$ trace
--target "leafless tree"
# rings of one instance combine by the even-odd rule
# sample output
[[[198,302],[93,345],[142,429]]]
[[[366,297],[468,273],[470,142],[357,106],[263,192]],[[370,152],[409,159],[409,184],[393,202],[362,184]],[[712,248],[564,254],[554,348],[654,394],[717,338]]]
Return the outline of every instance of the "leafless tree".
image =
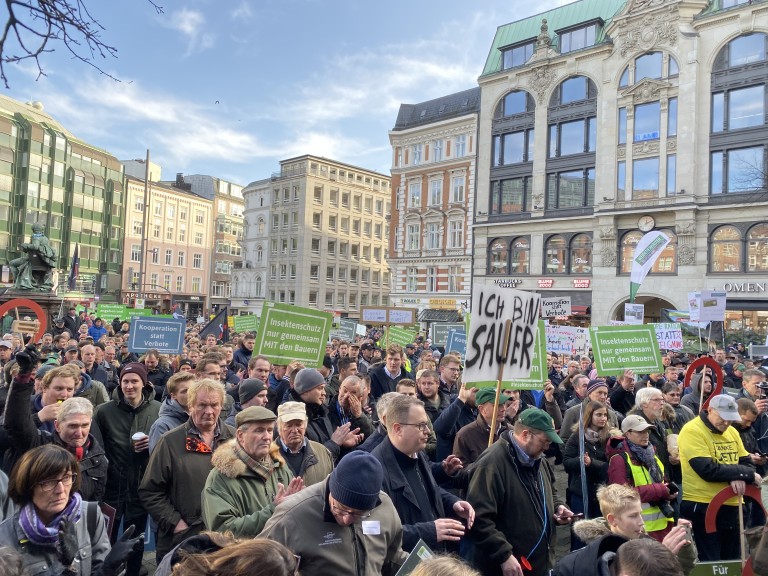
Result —
[[[25,60],[34,60],[38,70],[38,78],[45,75],[40,58],[46,53],[53,52],[58,44],[62,43],[74,58],[90,66],[114,80],[119,80],[107,72],[97,63],[101,59],[117,56],[117,48],[106,43],[102,36],[105,29],[91,14],[86,5],[86,0],[5,0],[8,16],[0,38],[0,78],[8,89],[9,83],[6,73],[6,65],[18,63]],[[153,0],[146,0],[159,13],[163,13],[163,8]]]

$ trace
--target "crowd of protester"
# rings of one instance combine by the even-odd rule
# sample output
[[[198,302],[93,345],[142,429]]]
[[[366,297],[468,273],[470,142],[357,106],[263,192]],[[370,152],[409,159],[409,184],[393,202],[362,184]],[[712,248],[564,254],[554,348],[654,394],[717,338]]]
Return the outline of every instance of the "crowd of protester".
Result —
[[[28,335],[6,333],[0,341],[2,427],[0,431],[0,561],[6,574],[142,574],[145,532],[151,531],[159,575],[246,574],[395,574],[421,540],[437,555],[412,573],[424,576],[612,574],[618,576],[688,575],[697,561],[734,559],[740,556],[739,507],[743,496],[746,522],[756,534],[752,548],[755,573],[768,573],[768,540],[760,494],[768,450],[768,405],[765,372],[733,349],[713,353],[720,370],[703,369],[685,386],[685,366],[694,358],[674,352],[664,353],[661,373],[604,378],[594,370],[591,357],[547,355],[548,377],[539,390],[477,389],[462,381],[462,358],[419,336],[405,347],[386,343],[375,328],[354,341],[330,340],[321,366],[278,365],[254,351],[254,334],[233,334],[226,340],[190,322],[182,355],[169,357],[152,350],[138,356],[129,350],[130,322],[104,320],[70,309],[38,343]],[[717,518],[717,531],[706,532],[705,515],[715,496],[724,489],[732,490]],[[555,557],[556,526],[570,526],[572,553]],[[555,474],[568,475],[565,495],[556,490]]]

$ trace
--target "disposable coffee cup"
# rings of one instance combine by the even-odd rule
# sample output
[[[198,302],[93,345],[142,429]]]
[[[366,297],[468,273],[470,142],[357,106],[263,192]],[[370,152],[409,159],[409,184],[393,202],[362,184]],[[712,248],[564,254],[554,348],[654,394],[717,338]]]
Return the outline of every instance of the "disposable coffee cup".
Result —
[[[136,443],[143,440],[143,439],[148,438],[146,434],[142,432],[135,432],[131,437],[132,443],[135,448]]]

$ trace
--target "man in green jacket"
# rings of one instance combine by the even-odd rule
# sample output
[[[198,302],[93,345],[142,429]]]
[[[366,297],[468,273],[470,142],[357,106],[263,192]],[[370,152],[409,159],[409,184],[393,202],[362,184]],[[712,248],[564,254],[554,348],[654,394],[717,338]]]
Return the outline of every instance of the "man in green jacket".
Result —
[[[209,379],[203,379],[192,382],[187,393],[189,414],[188,421],[161,436],[153,451],[139,489],[139,494],[145,507],[158,526],[156,554],[159,563],[165,554],[184,539],[199,533],[203,530],[201,498],[206,479],[212,468],[211,460],[213,452],[222,444],[234,436],[234,431],[220,420],[225,391],[222,383]]]
[[[236,438],[221,445],[213,455],[212,462],[214,467],[208,475],[202,495],[202,518],[207,529],[220,532],[229,531],[239,538],[254,537],[259,534],[279,503],[288,496],[302,489],[304,485],[302,478],[295,478],[279,452],[271,448],[276,416],[273,412],[262,406],[252,406],[239,413],[236,418]]]

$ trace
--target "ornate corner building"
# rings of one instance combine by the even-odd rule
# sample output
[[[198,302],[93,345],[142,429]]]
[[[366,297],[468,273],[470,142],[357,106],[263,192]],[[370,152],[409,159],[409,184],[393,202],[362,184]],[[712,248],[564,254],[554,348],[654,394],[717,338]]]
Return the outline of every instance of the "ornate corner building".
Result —
[[[704,288],[728,291],[727,329],[765,335],[768,324],[768,195],[766,189],[768,3],[763,1],[715,0],[583,0],[499,27],[479,82],[481,95],[477,149],[477,180],[475,203],[473,281],[539,291],[544,295],[568,296],[584,323],[602,324],[621,317],[629,292],[629,273],[635,244],[649,230],[661,230],[672,239],[642,286],[637,302],[645,304],[646,322],[659,321],[662,309],[687,310],[686,292]]]

